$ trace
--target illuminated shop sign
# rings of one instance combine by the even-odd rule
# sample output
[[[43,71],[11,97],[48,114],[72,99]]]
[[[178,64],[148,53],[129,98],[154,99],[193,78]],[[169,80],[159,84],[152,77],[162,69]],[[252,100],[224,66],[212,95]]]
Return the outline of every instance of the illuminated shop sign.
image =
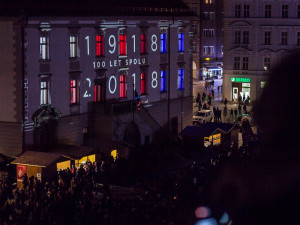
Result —
[[[244,82],[242,83],[246,82],[250,82],[250,78],[242,78],[232,77],[231,80],[231,82]]]

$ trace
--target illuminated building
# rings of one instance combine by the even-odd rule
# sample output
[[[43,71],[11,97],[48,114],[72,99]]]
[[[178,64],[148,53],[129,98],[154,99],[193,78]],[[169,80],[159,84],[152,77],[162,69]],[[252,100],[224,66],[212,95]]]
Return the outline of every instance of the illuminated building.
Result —
[[[269,0],[263,1],[257,0],[249,1],[224,0],[224,67],[223,90],[223,98],[227,98],[230,101],[237,101],[240,95],[242,100],[249,96],[251,101],[259,98],[270,73],[269,70],[290,52],[296,49],[300,49],[300,3],[296,1],[290,1],[286,0],[278,1],[273,1]]]
[[[124,1],[116,6],[116,1],[109,2],[89,0],[80,5],[77,1],[62,2],[56,1],[43,5],[36,5],[30,0],[25,0],[23,5],[16,7],[13,3],[5,5],[6,11],[2,12],[0,26],[1,53],[0,116],[0,152],[10,155],[15,155],[28,148],[46,150],[58,144],[80,145],[92,143],[97,145],[99,139],[103,138],[115,141],[122,141],[131,146],[139,146],[155,141],[155,137],[175,136],[187,125],[191,124],[192,116],[192,62],[190,32],[191,12],[182,2],[162,3],[155,1],[144,1],[141,8]],[[142,103],[137,110],[137,98]],[[159,131],[167,136],[158,135]],[[0,8],[4,8],[4,3],[1,3]]]
[[[184,0],[189,6],[193,11],[196,16],[193,19],[193,49],[193,75],[194,79],[210,78],[213,76],[222,75],[223,55],[222,49],[223,45],[222,34],[223,36],[223,0]]]

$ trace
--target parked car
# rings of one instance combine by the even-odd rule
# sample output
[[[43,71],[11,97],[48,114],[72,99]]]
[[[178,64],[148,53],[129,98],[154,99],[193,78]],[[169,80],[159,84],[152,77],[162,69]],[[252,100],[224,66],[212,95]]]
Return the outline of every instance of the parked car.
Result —
[[[213,115],[213,114],[212,110],[200,110],[202,111],[198,111],[194,112],[193,119],[193,125],[198,125],[208,122],[212,121]]]

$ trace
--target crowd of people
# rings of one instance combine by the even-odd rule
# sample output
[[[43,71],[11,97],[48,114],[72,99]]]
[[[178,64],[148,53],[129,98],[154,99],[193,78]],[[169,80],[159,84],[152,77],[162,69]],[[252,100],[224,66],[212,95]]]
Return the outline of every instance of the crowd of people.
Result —
[[[190,166],[184,168],[179,171],[171,171],[167,176],[148,179],[140,182],[139,187],[143,191],[137,192],[133,198],[127,199],[123,196],[119,197],[114,196],[111,191],[109,185],[111,182],[110,178],[104,179],[107,174],[113,170],[118,171],[118,160],[114,162],[88,163],[77,168],[73,167],[69,169],[58,171],[57,177],[51,181],[43,183],[38,178],[23,176],[22,189],[14,188],[8,183],[2,181],[0,191],[0,225],[19,224],[26,224],[30,225],[39,224],[91,224],[91,223],[104,224],[192,224],[195,219],[193,211],[198,205],[208,204],[208,196],[205,192],[207,186],[206,177],[213,173],[218,167],[223,157],[234,157],[231,153],[226,154],[220,153],[216,158],[212,158],[204,162],[195,162]],[[99,189],[99,183],[103,184],[101,189]]]

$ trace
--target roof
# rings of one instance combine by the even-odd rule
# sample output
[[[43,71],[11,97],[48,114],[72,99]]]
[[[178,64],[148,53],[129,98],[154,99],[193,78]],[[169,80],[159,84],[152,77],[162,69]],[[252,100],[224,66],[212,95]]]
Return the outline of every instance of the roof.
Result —
[[[230,123],[219,123],[207,122],[209,123],[205,123],[202,127],[194,126],[188,126],[184,128],[180,134],[181,136],[185,136],[204,137],[208,137],[218,132],[226,134],[230,132],[235,125]]]
[[[57,154],[59,154],[70,159],[80,159],[85,156],[92,155],[90,154],[95,154],[97,151],[97,149],[93,147],[85,146],[64,145],[63,145],[59,145],[54,149],[50,151]]]
[[[88,16],[117,15],[152,15],[188,15],[193,16],[192,12],[188,6],[180,0],[171,0],[167,1],[155,0],[83,0],[63,0],[65,1],[57,0],[12,0],[8,1],[0,1],[0,15],[15,15],[38,16]]]
[[[17,164],[34,166],[43,167],[47,167],[63,159],[64,157],[57,153],[42,152],[34,151],[26,151],[18,157],[18,158],[11,162],[11,164]]]

